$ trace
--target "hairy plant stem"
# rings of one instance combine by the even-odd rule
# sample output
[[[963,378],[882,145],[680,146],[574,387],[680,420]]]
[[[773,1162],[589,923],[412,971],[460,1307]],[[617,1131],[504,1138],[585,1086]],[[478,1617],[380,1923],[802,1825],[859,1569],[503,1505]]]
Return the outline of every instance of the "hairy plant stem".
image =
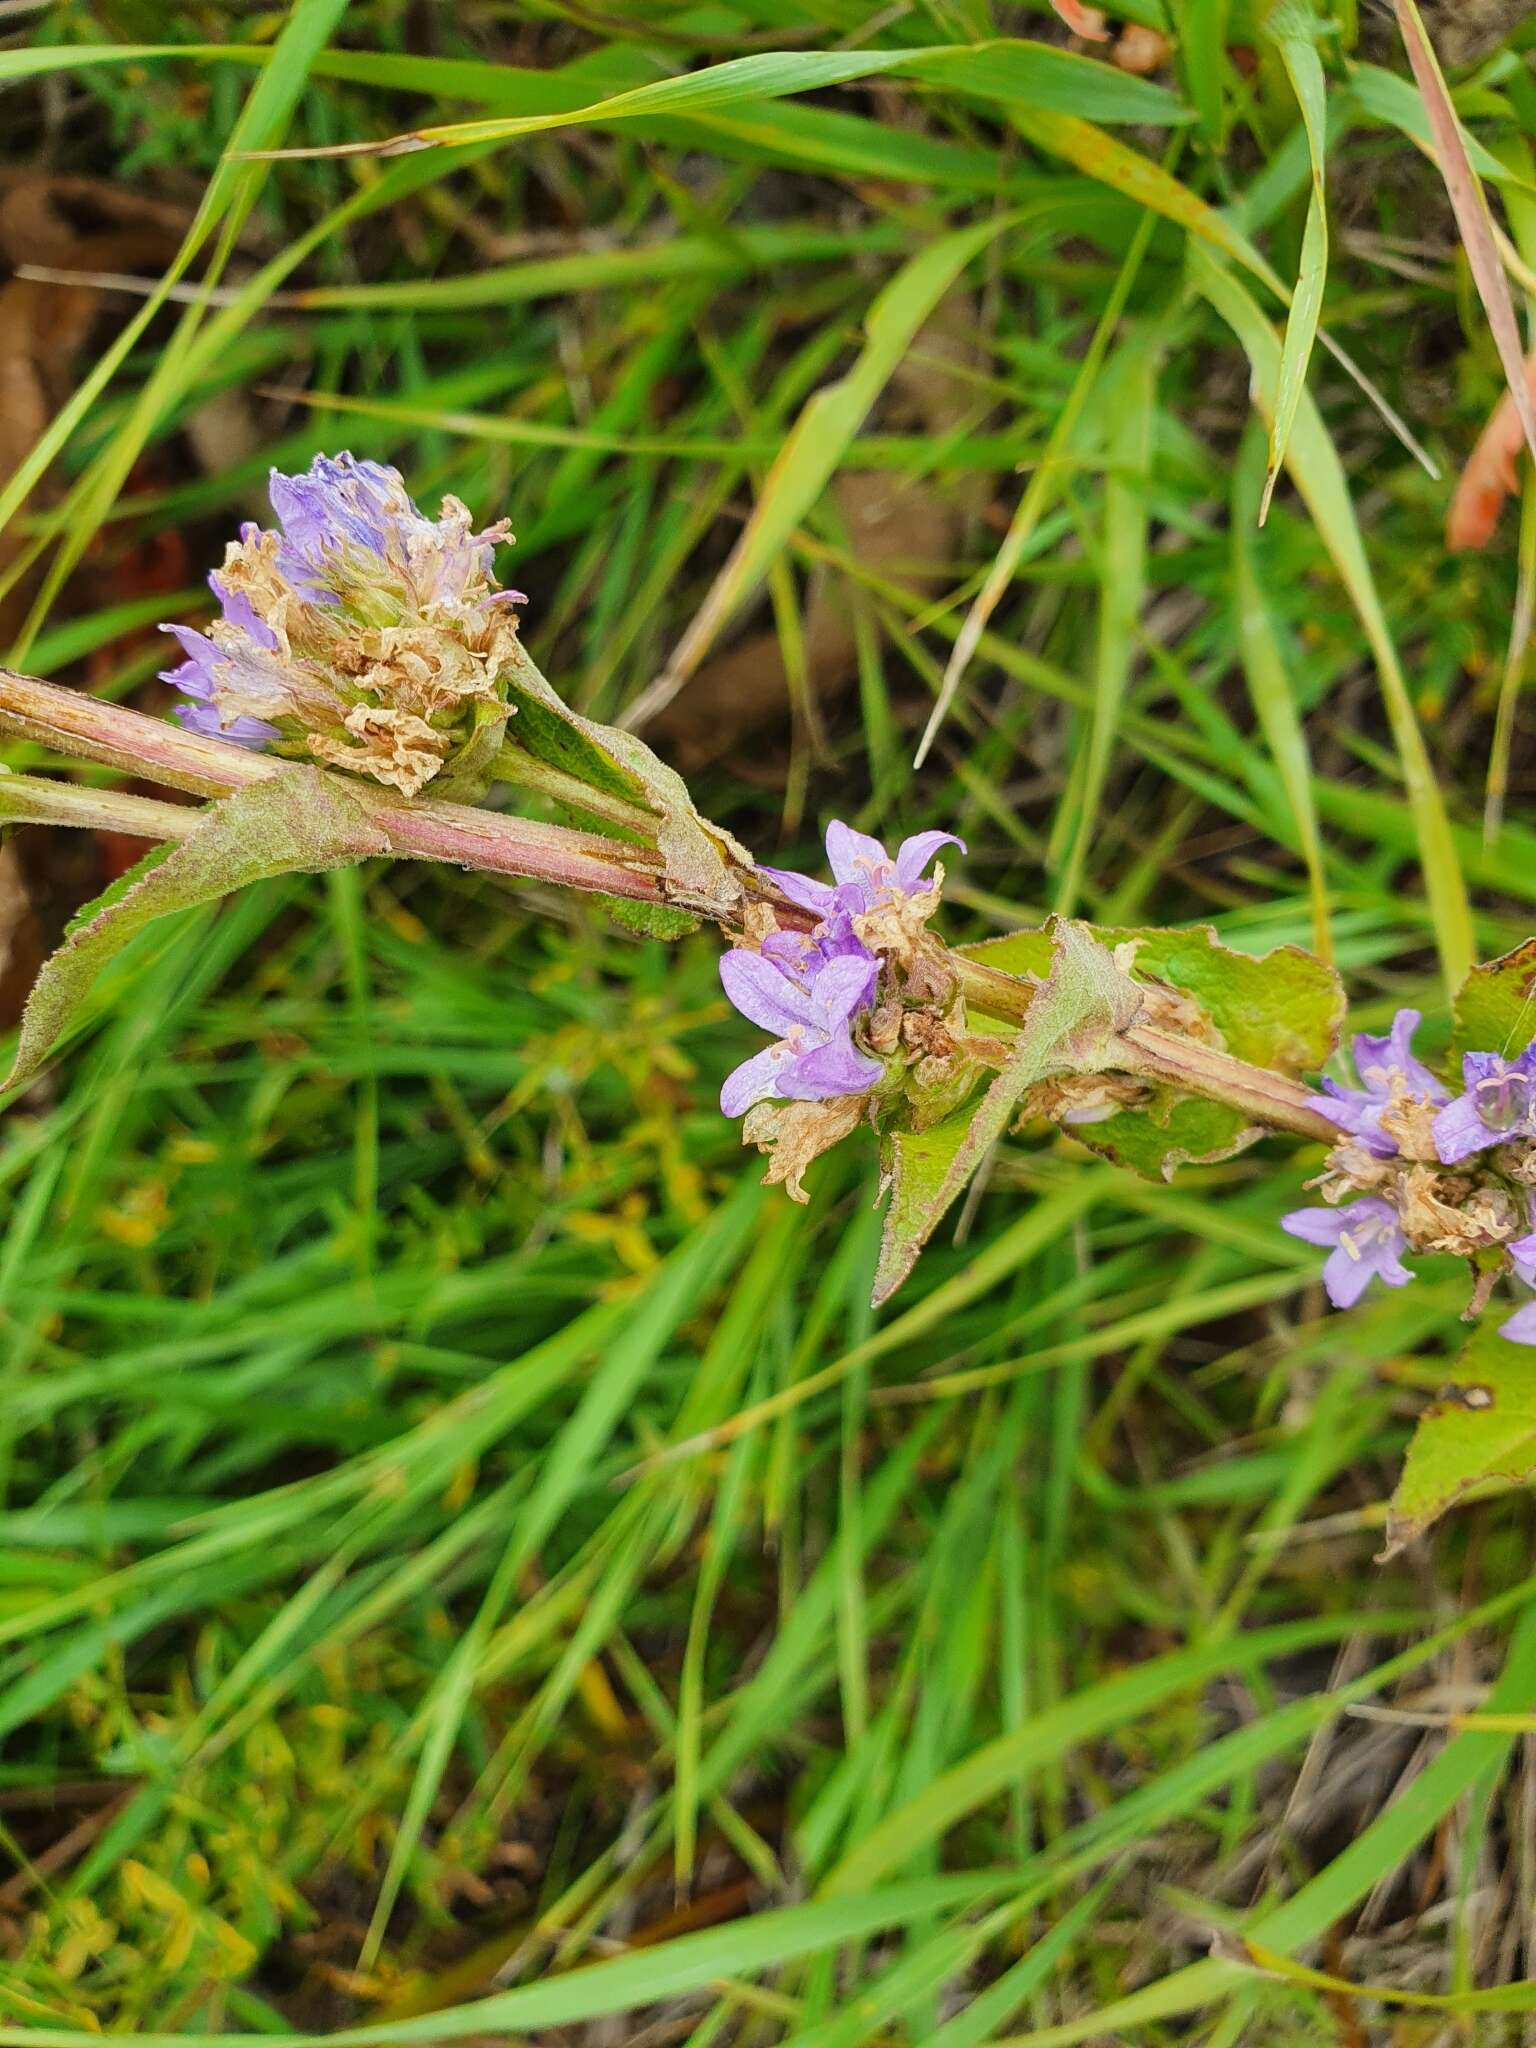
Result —
[[[1339,1140],[1339,1129],[1307,1104],[1311,1091],[1304,1084],[1173,1033],[1134,1021],[1115,1037],[1105,1070],[1171,1083],[1188,1092],[1233,1107],[1263,1126],[1332,1144]],[[1016,1023],[1024,1021],[1037,990],[1035,983],[952,952],[948,961],[969,1004],[978,1011]]]
[[[426,798],[410,802],[349,777],[349,791],[384,831],[396,853],[655,905],[669,902],[661,855],[653,845],[630,843],[480,808]],[[0,668],[0,731],[200,795],[218,798],[291,771],[289,763]],[[1157,1027],[1133,1022],[1112,1043],[1106,1069],[1162,1082],[1235,1108],[1259,1125],[1332,1144],[1339,1131],[1308,1105],[1305,1085]],[[197,829],[198,811],[133,795],[24,776],[0,776],[0,817],[122,830],[152,839],[186,838]],[[643,833],[655,822],[639,807],[608,797],[508,746],[496,763],[497,775],[578,805],[628,831]],[[973,1009],[1016,1024],[1024,1020],[1038,987],[1035,983],[951,951],[947,962]],[[774,909],[782,924],[805,927],[813,919],[774,896]],[[732,908],[698,904],[729,932],[736,927]]]
[[[196,807],[170,804],[128,793],[13,773],[0,773],[0,825],[19,823],[51,823],[81,828],[111,831],[157,840],[187,838],[198,829],[202,814]]]
[[[649,903],[667,903],[660,855],[650,848],[475,807],[429,800],[408,802],[349,777],[349,792],[385,832],[393,849],[404,855]],[[291,772],[291,764],[50,684],[0,668],[0,731],[202,796],[220,797]],[[120,793],[115,795],[111,827],[155,838],[190,836],[199,813]],[[109,821],[85,815],[84,802],[99,803],[104,793],[18,776],[30,785],[29,803],[48,804],[52,822],[84,825]],[[0,816],[5,782],[0,778]]]
[[[1118,1036],[1126,1056],[1120,1071],[1173,1083],[1189,1092],[1229,1105],[1262,1124],[1333,1145],[1340,1140],[1340,1128],[1309,1106],[1308,1098],[1313,1092],[1306,1085],[1263,1068],[1250,1065],[1216,1049],[1151,1026],[1132,1024]]]

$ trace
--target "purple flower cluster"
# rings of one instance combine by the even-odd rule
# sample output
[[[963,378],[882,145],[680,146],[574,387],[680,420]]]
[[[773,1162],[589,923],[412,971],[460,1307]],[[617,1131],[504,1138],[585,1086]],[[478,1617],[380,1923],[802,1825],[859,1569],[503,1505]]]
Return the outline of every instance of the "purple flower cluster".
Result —
[[[905,840],[893,860],[880,842],[835,820],[825,835],[832,885],[766,866],[757,870],[792,902],[819,915],[812,932],[773,931],[756,950],[736,948],[723,955],[720,970],[725,992],[738,1011],[777,1036],[775,1043],[734,1070],[721,1089],[721,1111],[735,1118],[763,1100],[818,1101],[869,1093],[885,1076],[885,1063],[853,1042],[854,1023],[874,1005],[880,962],[855,931],[855,918],[937,890],[938,881],[923,879],[930,862],[943,845],[965,846],[952,834],[930,831]]]
[[[1412,1039],[1422,1017],[1416,1009],[1399,1010],[1388,1035],[1357,1034],[1352,1045],[1360,1085],[1353,1088],[1324,1077],[1322,1094],[1310,1097],[1310,1106],[1357,1139],[1376,1157],[1393,1157],[1399,1150],[1396,1140],[1383,1128],[1383,1114],[1410,1098],[1441,1105],[1449,1100],[1446,1089],[1412,1052]]]
[[[270,533],[248,522],[209,580],[221,612],[206,632],[168,624],[186,659],[164,675],[188,700],[175,713],[187,728],[252,747],[275,746],[363,774],[414,796],[460,749],[470,731],[484,725],[505,696],[498,680],[515,651],[516,623],[503,608],[521,597],[493,586],[493,557],[503,526],[476,533],[465,506],[448,497],[436,521],[419,512],[395,469],[345,454],[316,457],[307,473],[291,476],[272,471],[269,493],[282,530]]]
[[[1323,1093],[1309,1098],[1310,1105],[1354,1140],[1375,1161],[1397,1160],[1401,1147],[1391,1125],[1405,1116],[1427,1118],[1437,1162],[1450,1167],[1501,1144],[1536,1138],[1536,1044],[1511,1061],[1493,1053],[1471,1052],[1463,1060],[1464,1092],[1455,1098],[1411,1049],[1421,1014],[1407,1008],[1398,1013],[1386,1037],[1358,1033],[1353,1045],[1358,1087],[1323,1079]],[[1369,1193],[1340,1207],[1308,1207],[1286,1214],[1281,1225],[1289,1234],[1331,1251],[1323,1270],[1324,1285],[1334,1307],[1352,1308],[1374,1277],[1392,1288],[1406,1285],[1415,1275],[1401,1262],[1410,1245],[1399,1208],[1384,1194]],[[1536,1229],[1503,1246],[1512,1274],[1526,1287],[1536,1291]],[[1536,1299],[1530,1300],[1500,1327],[1503,1337],[1536,1346]]]

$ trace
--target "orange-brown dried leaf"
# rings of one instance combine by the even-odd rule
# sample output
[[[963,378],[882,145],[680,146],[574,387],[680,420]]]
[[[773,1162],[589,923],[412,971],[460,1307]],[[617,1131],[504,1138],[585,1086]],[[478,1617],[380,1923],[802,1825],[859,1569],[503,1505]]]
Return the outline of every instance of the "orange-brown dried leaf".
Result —
[[[1492,539],[1505,500],[1515,492],[1518,483],[1517,460],[1524,442],[1523,428],[1513,396],[1507,391],[1494,409],[1462,473],[1447,514],[1446,543],[1453,552],[1480,550]],[[1525,387],[1536,402],[1536,351],[1524,360]]]
[[[1051,4],[1059,19],[1075,34],[1087,40],[1100,43],[1110,41],[1111,35],[1104,13],[1095,6],[1084,4],[1084,0],[1051,0]]]

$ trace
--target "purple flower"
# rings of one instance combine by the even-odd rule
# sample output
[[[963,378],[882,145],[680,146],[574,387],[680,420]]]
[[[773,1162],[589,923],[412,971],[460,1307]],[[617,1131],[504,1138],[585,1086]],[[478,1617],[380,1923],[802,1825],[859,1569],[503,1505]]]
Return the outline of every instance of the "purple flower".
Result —
[[[195,703],[174,707],[174,715],[184,729],[201,735],[223,739],[253,750],[262,748],[280,736],[279,728],[265,721],[246,714],[236,714],[227,725],[222,722],[219,711],[212,703]]]
[[[720,1104],[723,1114],[734,1118],[767,1098],[814,1101],[867,1092],[884,1077],[883,1063],[853,1046],[850,1019],[870,1003],[876,962],[853,954],[812,962],[804,957],[795,967],[741,947],[726,953],[720,962],[721,981],[732,1004],[749,1019],[779,1036],[777,1042],[736,1068],[722,1087]]]
[[[1287,1233],[1313,1245],[1333,1247],[1323,1269],[1324,1284],[1332,1305],[1342,1309],[1354,1306],[1374,1276],[1393,1288],[1407,1284],[1415,1277],[1400,1261],[1407,1242],[1396,1212],[1388,1201],[1378,1196],[1366,1196],[1341,1208],[1311,1207],[1292,1212],[1280,1220]]]
[[[1468,1052],[1462,1063],[1466,1092],[1447,1105],[1434,1120],[1434,1138],[1441,1162],[1451,1165],[1490,1147],[1515,1139],[1536,1137],[1536,1047],[1532,1045],[1511,1062],[1491,1052]]]
[[[317,457],[303,475],[271,474],[270,494],[283,529],[279,534],[247,523],[209,580],[221,611],[205,632],[168,625],[187,659],[165,677],[191,701],[175,713],[188,728],[252,746],[268,745],[372,778],[413,796],[447,767],[462,768],[467,781],[450,793],[481,793],[506,715],[507,675],[517,656],[517,623],[507,609],[517,594],[497,591],[492,580],[494,547],[505,527],[475,533],[466,507],[447,497],[436,520],[420,512],[395,469],[345,454]]]
[[[1323,1093],[1308,1098],[1308,1105],[1359,1140],[1376,1157],[1394,1157],[1398,1143],[1382,1128],[1382,1113],[1407,1096],[1415,1096],[1439,1105],[1448,1102],[1448,1091],[1412,1052],[1412,1037],[1422,1018],[1416,1009],[1400,1009],[1387,1036],[1357,1033],[1352,1047],[1360,1086],[1354,1088],[1323,1078]]]
[[[310,602],[360,604],[371,615],[386,592],[422,607],[488,602],[495,543],[506,535],[504,526],[474,535],[467,510],[457,499],[444,499],[442,518],[431,521],[413,504],[398,470],[344,452],[336,457],[316,456],[308,472],[292,477],[273,470],[268,491],[283,530],[275,551],[278,568]]]
[[[772,932],[761,942],[761,954],[802,987],[809,989],[826,965],[834,960],[851,959],[863,963],[868,983],[854,1009],[864,1008],[873,1000],[879,969],[878,961],[853,932],[851,915],[841,910],[817,925],[812,933],[784,930]]]
[[[307,473],[291,476],[272,470],[268,492],[290,550],[316,570],[323,570],[327,556],[345,540],[383,559],[387,555],[394,530],[403,516],[421,526],[427,525],[406,494],[400,473],[391,468],[344,452],[334,458],[316,455]]]
[[[286,695],[282,668],[261,659],[269,647],[276,647],[276,637],[252,614],[255,631],[241,624],[254,643],[250,648],[236,640],[228,654],[192,626],[162,625],[159,630],[174,636],[186,657],[179,668],[161,668],[160,678],[194,700],[188,705],[176,705],[176,717],[189,733],[204,733],[215,739],[233,739],[240,748],[261,748],[280,734],[275,725],[246,713],[233,713],[226,724],[214,699],[219,667],[238,677],[245,696],[272,697],[272,709],[280,708]],[[230,624],[237,623],[230,603],[224,606]],[[251,610],[242,597],[237,604]]]
[[[1529,1233],[1505,1246],[1515,1277],[1528,1288],[1536,1290],[1536,1228]],[[1501,1325],[1499,1333],[1509,1341],[1536,1346],[1536,1299],[1530,1299]]]
[[[893,860],[879,840],[858,832],[841,821],[832,822],[826,832],[826,852],[835,880],[831,885],[787,871],[764,866],[757,871],[777,885],[791,901],[828,919],[840,912],[850,916],[870,911],[933,886],[923,882],[924,871],[940,848],[952,844],[965,853],[965,844],[953,834],[937,831],[924,832],[904,840]]]

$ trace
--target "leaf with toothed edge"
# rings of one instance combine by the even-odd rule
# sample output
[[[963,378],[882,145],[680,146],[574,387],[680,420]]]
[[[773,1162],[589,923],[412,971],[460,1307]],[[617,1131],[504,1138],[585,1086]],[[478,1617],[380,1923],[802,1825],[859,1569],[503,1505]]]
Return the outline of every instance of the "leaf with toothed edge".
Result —
[[[1133,981],[1155,988],[1159,983],[1203,1014],[1221,1048],[1240,1059],[1298,1078],[1317,1072],[1336,1046],[1344,1012],[1343,986],[1332,966],[1289,944],[1255,956],[1225,946],[1210,926],[1171,929],[1090,927],[1094,937],[1110,948],[1135,947],[1132,955],[1119,955]],[[1241,1111],[1155,1083],[1144,1106],[1121,1111],[1096,1123],[1073,1126],[1072,1135],[1089,1148],[1147,1178],[1169,1178],[1179,1165],[1212,1163],[1230,1157],[1265,1134]],[[1012,973],[1040,973],[1050,953],[1047,933],[1033,930],[961,948],[965,956]]]
[[[1497,1313],[1491,1310],[1454,1362],[1447,1384],[1420,1416],[1389,1511],[1384,1559],[1391,1557],[1422,1533],[1474,1488],[1485,1482],[1523,1483],[1536,1474],[1536,1349],[1508,1341],[1497,1334]]]
[[[1492,1051],[1510,1059],[1526,1049],[1536,1037],[1536,939],[1530,939],[1494,961],[1473,968],[1454,999],[1451,1056],[1457,1073],[1462,1056],[1468,1051]]]
[[[1,1085],[8,1090],[34,1077],[79,1010],[97,975],[139,931],[160,917],[215,900],[247,884],[291,872],[315,872],[348,865],[391,850],[386,834],[340,780],[312,767],[299,766],[252,785],[210,806],[195,834],[170,846],[156,849],[76,915],[61,946],[43,966],[24,1011],[12,1070]]]
[[[1133,1019],[1143,1000],[1134,983],[1117,968],[1111,954],[1083,924],[1054,919],[1042,935],[1050,947],[1046,970],[1003,1067],[974,1107],[927,1132],[893,1135],[887,1142],[885,1163],[892,1182],[874,1288],[874,1305],[881,1305],[909,1275],[925,1243],[1013,1117],[1022,1098],[1034,1084],[1053,1075],[1096,1071],[1106,1063],[1111,1037]]]

